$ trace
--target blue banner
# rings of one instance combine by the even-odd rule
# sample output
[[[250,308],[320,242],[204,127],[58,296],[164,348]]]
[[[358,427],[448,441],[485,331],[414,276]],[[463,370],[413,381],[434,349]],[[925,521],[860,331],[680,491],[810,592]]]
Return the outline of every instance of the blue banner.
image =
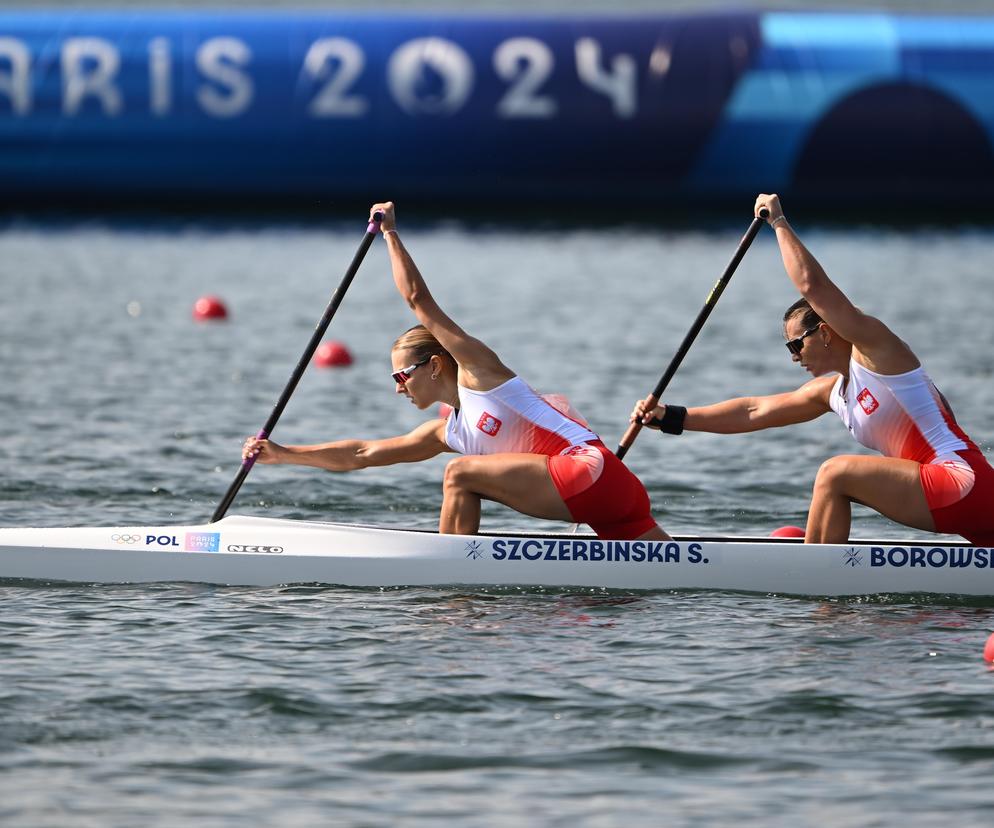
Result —
[[[0,188],[7,197],[67,193],[141,197],[214,196],[483,198],[556,200],[593,203],[630,198],[711,200],[750,197],[760,190],[843,196],[853,186],[901,199],[910,192],[977,199],[994,176],[994,18],[905,18],[886,15],[738,14],[601,18],[498,17],[315,13],[21,13],[0,13]]]

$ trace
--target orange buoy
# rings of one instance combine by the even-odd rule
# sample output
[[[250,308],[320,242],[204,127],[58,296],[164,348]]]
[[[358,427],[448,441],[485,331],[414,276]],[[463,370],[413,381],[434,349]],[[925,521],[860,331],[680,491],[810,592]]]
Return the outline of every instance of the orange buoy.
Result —
[[[193,308],[193,318],[198,321],[226,319],[228,315],[227,309],[223,302],[216,296],[207,295],[197,299]]]
[[[443,419],[447,419],[449,415],[453,410],[452,406],[446,403],[439,403],[437,413],[439,418]]]
[[[994,633],[992,633],[987,640],[983,651],[984,659],[989,662],[994,662]]]
[[[316,350],[313,361],[319,367],[342,367],[351,365],[354,361],[350,352],[343,343],[335,341],[329,341],[321,344]]]
[[[803,538],[805,535],[805,531],[802,527],[788,525],[777,528],[770,533],[770,537],[791,538]]]

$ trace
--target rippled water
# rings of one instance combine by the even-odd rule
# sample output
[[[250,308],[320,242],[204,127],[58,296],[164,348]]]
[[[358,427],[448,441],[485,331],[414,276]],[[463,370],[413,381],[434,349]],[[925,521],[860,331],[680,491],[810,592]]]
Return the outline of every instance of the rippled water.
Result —
[[[452,823],[462,825],[875,825],[988,824],[994,707],[981,648],[992,627],[992,602],[821,601],[732,594],[400,589],[51,586],[0,582],[0,822],[5,825],[379,825]],[[0,414],[0,526],[193,522],[207,519],[236,471],[239,443],[263,423],[362,235],[360,222],[9,222],[0,233]],[[669,232],[650,225],[518,227],[408,220],[405,237],[445,308],[539,389],[565,391],[611,445],[622,434],[632,400],[652,389],[749,222]],[[915,347],[973,437],[989,451],[994,435],[994,337],[989,274],[994,234],[969,228],[901,230],[807,226],[796,218],[805,239],[857,303],[883,317]],[[823,458],[856,449],[839,423],[827,417],[799,428],[745,436],[643,434],[626,459],[647,483],[660,519],[672,532],[763,534],[784,523],[802,523],[813,475]],[[395,335],[411,323],[376,246],[329,331],[357,356],[347,371],[308,371],[275,434],[289,442],[398,433],[423,417],[391,390],[387,351]],[[794,297],[766,232],[750,251],[666,396],[687,404],[791,388],[804,379],[781,345],[778,316]],[[231,511],[431,528],[438,516],[440,461],[340,476],[284,467],[255,469]],[[208,291],[224,297],[232,314],[227,323],[200,326],[189,319],[193,301]],[[855,534],[919,537],[865,511],[856,511]],[[490,506],[483,517],[487,528],[551,527]]]

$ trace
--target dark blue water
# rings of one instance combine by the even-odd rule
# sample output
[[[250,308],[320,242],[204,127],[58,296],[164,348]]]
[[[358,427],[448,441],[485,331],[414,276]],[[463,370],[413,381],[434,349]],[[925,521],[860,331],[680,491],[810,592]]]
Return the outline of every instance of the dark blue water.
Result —
[[[721,593],[635,594],[541,590],[346,590],[313,586],[255,589],[175,585],[128,587],[56,586],[0,582],[0,823],[6,826],[261,825],[802,825],[988,825],[994,764],[994,678],[980,654],[993,625],[991,601],[885,599],[833,602]],[[207,519],[236,471],[240,441],[263,423],[357,245],[365,224],[358,222],[13,222],[0,231],[0,415],[0,526],[195,522]],[[409,220],[406,239],[442,305],[540,390],[565,392],[611,445],[623,432],[632,401],[652,389],[748,223],[669,233],[650,226],[512,228]],[[971,229],[818,228],[793,219],[804,238],[854,300],[908,339],[955,408],[964,428],[987,450],[994,439],[994,337],[990,280],[994,233]],[[756,534],[803,520],[816,467],[831,454],[858,450],[839,423],[826,418],[794,429],[743,436],[643,434],[626,459],[645,480],[662,523],[672,532]],[[414,427],[424,416],[393,394],[388,345],[412,320],[392,287],[384,251],[376,246],[329,332],[357,357],[349,370],[308,371],[277,430],[288,443],[392,434]],[[778,317],[793,297],[769,233],[762,235],[743,263],[666,396],[685,405],[789,389],[805,379],[783,349]],[[231,512],[426,527],[436,524],[444,459],[341,476],[285,467],[255,468]],[[223,296],[232,315],[225,324],[195,324],[190,309],[204,292]],[[857,509],[853,534],[922,537]],[[553,526],[487,507],[486,528],[548,528]]]

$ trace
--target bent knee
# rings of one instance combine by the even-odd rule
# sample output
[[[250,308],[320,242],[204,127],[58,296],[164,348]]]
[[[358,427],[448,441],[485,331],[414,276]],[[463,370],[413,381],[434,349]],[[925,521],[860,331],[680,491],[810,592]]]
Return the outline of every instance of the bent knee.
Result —
[[[816,488],[827,488],[833,490],[838,490],[842,488],[852,468],[851,458],[844,455],[830,458],[823,462],[819,468],[814,484]]]
[[[469,456],[460,456],[449,461],[446,466],[443,477],[443,488],[450,489],[454,488],[461,489],[468,489],[474,476],[474,465],[473,458]]]

